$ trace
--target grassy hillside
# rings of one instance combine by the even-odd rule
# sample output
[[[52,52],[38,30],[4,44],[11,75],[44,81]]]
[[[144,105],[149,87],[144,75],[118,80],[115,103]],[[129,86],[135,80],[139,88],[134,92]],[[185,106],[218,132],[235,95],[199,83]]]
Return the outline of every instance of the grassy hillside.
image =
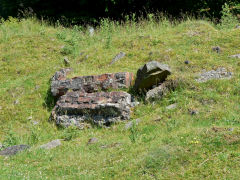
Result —
[[[178,23],[171,24],[164,18],[156,22],[151,18],[140,22],[129,21],[123,24],[116,23],[103,20],[101,26],[96,29],[93,37],[82,27],[63,28],[59,25],[54,27],[30,18],[21,20],[11,19],[0,23],[0,141],[6,147],[17,144],[30,144],[32,149],[8,158],[0,157],[0,179],[240,179],[240,119],[239,114],[240,106],[239,102],[240,98],[240,64],[238,59],[229,58],[230,55],[240,53],[240,29],[223,26],[217,26],[209,22],[201,20],[188,20]],[[173,74],[170,78],[179,78],[185,83],[174,92],[168,94],[163,100],[154,102],[153,104],[141,102],[134,110],[132,114],[132,120],[141,118],[140,124],[126,131],[124,123],[115,124],[108,128],[92,128],[79,131],[73,128],[65,129],[60,129],[48,120],[54,101],[49,92],[51,76],[58,70],[64,67],[64,57],[68,57],[74,72],[69,76],[100,74],[100,73],[129,71],[135,73],[139,67],[152,59],[167,64],[171,67]],[[199,83],[194,80],[203,69],[211,70],[220,67],[224,67],[235,74],[231,80],[213,80],[203,83]],[[60,146],[51,150],[40,150],[39,146],[55,139],[68,139]],[[127,56],[110,66],[111,59],[121,51],[125,52]],[[100,140],[95,144],[87,145],[88,139],[94,137]],[[223,51],[219,54],[212,51],[212,46],[220,46]],[[177,102],[177,109],[167,110],[167,106]],[[199,111],[198,115],[190,115],[189,108]],[[191,64],[185,65],[184,60],[189,60]]]

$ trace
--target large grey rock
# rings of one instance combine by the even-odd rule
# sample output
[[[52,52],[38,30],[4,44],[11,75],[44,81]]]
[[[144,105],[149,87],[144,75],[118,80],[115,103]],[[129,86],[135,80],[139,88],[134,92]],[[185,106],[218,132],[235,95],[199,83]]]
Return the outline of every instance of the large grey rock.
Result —
[[[166,80],[167,76],[171,74],[171,70],[169,69],[168,65],[162,64],[156,61],[151,61],[144,65],[137,71],[137,75],[136,80],[134,85],[134,89],[139,92],[140,91],[145,91],[150,89],[154,86],[158,85],[158,84],[163,82]]]
[[[164,82],[158,86],[150,90],[146,93],[145,100],[147,101],[158,100],[162,99],[165,94],[170,91],[176,89],[178,85],[178,81],[173,80],[169,80]]]
[[[127,88],[131,86],[133,79],[133,74],[128,72],[111,73],[99,75],[89,76],[81,76],[70,79],[66,79],[66,76],[69,71],[68,68],[67,70],[63,70],[56,72],[52,79],[51,84],[51,92],[53,96],[57,96],[58,97],[65,94],[69,90],[86,92],[88,93],[97,92],[100,90],[105,91],[111,89],[116,89]]]
[[[59,139],[55,139],[57,140],[54,140],[48,143],[41,145],[40,148],[50,150],[48,149],[52,149],[56,147],[61,145],[61,140]]]
[[[11,146],[6,148],[1,151],[0,150],[0,155],[5,156],[11,156],[17,154],[17,153],[25,150],[30,148],[30,146],[26,145],[13,145],[15,146]]]
[[[66,127],[73,125],[81,128],[86,122],[101,125],[109,125],[110,123],[129,119],[131,110],[131,95],[125,92],[106,92],[86,93],[78,91],[73,92],[69,92],[65,95],[60,97],[52,113],[52,117],[51,119],[55,121],[57,125],[61,126]]]
[[[224,67],[220,67],[222,68],[218,68],[217,70],[212,70],[207,72],[203,72],[198,79],[195,80],[198,82],[205,82],[209,80],[216,79],[231,79],[233,75],[233,73],[232,72],[228,72]]]

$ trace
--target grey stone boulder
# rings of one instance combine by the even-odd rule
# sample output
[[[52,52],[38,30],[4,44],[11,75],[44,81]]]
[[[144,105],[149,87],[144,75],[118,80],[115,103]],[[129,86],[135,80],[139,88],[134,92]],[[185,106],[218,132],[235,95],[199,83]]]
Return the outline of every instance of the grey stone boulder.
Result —
[[[52,112],[51,119],[55,121],[57,125],[59,125],[63,127],[74,126],[78,127],[82,129],[82,125],[86,123],[92,124],[103,125],[108,125],[114,122],[130,119],[131,105],[131,95],[125,92],[106,92],[86,93],[78,91],[72,91],[74,92],[69,92],[65,95],[61,96]]]
[[[44,144],[40,146],[41,149],[45,149],[49,150],[55,148],[56,148],[56,147],[61,145],[61,140],[59,139],[55,139],[57,140],[54,140],[48,143]]]
[[[135,81],[134,88],[137,92],[143,92],[152,88],[152,87],[157,85],[165,81],[167,77],[171,74],[171,71],[167,64],[162,64],[156,61],[151,61],[141,67],[137,72],[137,76]]]
[[[17,153],[25,150],[30,148],[30,146],[28,145],[13,145],[15,146],[11,146],[6,148],[1,151],[0,150],[0,155],[5,156],[11,156],[17,154]]]

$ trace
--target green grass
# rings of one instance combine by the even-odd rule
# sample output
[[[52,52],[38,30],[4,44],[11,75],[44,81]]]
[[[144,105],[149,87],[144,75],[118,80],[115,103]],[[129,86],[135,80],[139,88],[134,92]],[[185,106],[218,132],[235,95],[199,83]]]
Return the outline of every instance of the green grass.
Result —
[[[32,149],[8,158],[0,157],[0,179],[212,179],[240,179],[240,120],[239,116],[240,84],[240,65],[238,59],[229,58],[229,55],[240,53],[240,29],[222,28],[204,20],[188,20],[173,24],[163,18],[159,21],[155,21],[151,18],[137,23],[129,21],[124,24],[103,20],[93,36],[89,35],[88,31],[81,27],[66,28],[59,26],[54,27],[31,18],[19,20],[11,19],[0,23],[0,140],[5,147],[17,144],[30,144]],[[123,123],[115,124],[108,128],[92,128],[79,131],[73,128],[67,129],[58,129],[54,123],[48,121],[54,102],[49,94],[50,78],[58,70],[64,67],[64,57],[68,57],[71,63],[70,67],[74,70],[69,76],[98,74],[102,73],[130,71],[136,74],[137,69],[145,63],[151,60],[155,60],[169,65],[173,72],[172,79],[178,78],[185,82],[176,91],[168,94],[163,100],[150,104],[142,102],[133,111],[131,120],[141,118],[140,124],[126,131]],[[224,67],[235,74],[231,80],[214,80],[204,83],[198,83],[194,80],[203,69],[209,70]],[[61,146],[47,151],[37,148],[41,145],[55,139],[66,139]],[[110,66],[111,59],[121,51],[125,52],[127,56]],[[87,145],[88,139],[96,136],[99,140],[96,144]],[[222,47],[222,53],[218,54],[212,51],[213,45]],[[167,110],[166,106],[177,102],[177,109]],[[196,109],[200,113],[193,116],[189,114],[188,109]],[[184,60],[190,60],[190,65],[184,64]],[[38,121],[39,125],[33,125],[32,121]],[[228,130],[233,127],[233,131]]]

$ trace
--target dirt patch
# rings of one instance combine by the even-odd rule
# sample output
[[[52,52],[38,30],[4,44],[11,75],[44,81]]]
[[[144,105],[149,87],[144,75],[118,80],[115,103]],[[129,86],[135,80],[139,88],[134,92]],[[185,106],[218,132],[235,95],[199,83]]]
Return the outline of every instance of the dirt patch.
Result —
[[[240,135],[238,134],[226,134],[225,133],[224,138],[227,142],[227,143],[232,144],[236,144],[240,143]]]
[[[217,133],[218,132],[222,132],[227,131],[227,128],[217,127],[213,127],[211,130]]]

